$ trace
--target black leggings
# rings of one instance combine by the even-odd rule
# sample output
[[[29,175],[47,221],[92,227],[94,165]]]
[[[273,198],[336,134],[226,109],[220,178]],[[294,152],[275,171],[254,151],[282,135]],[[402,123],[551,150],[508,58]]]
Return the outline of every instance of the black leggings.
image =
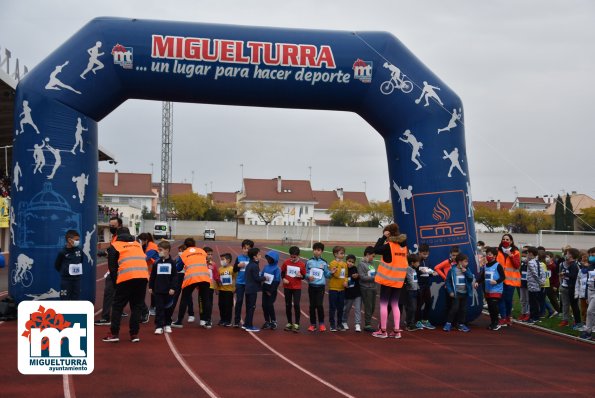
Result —
[[[301,289],[284,289],[285,300],[287,320],[288,323],[292,323],[292,305],[294,310],[295,318],[295,323],[298,324],[300,323],[300,307],[301,293]]]
[[[318,323],[323,324],[324,322],[324,313],[323,302],[325,290],[325,286],[312,286],[312,285],[308,287],[308,291],[310,304],[309,310],[310,314],[310,321],[311,325],[317,325],[317,320],[316,315],[318,315]]]
[[[487,297],[489,298],[486,298],[487,303],[491,321],[491,326],[493,327],[497,326],[499,319],[499,303],[501,299],[502,298]]]

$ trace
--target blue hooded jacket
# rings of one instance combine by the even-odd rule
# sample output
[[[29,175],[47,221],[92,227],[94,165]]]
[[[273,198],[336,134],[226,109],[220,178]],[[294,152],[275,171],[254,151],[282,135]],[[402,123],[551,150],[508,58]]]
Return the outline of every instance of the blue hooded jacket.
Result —
[[[281,271],[278,265],[279,257],[278,252],[274,251],[270,251],[266,253],[265,258],[267,258],[267,264],[260,273],[263,278],[265,273],[273,275],[273,280],[271,284],[267,284],[266,282],[263,282],[263,291],[276,291],[281,281]],[[274,263],[268,263],[268,258],[272,259]]]
[[[446,282],[446,286],[448,293],[456,293],[456,280],[455,282],[456,271],[455,270],[457,266],[456,264],[453,264],[447,275]],[[468,267],[464,274],[466,289],[467,290],[466,295],[469,297],[473,297],[473,282],[475,278],[473,274]]]

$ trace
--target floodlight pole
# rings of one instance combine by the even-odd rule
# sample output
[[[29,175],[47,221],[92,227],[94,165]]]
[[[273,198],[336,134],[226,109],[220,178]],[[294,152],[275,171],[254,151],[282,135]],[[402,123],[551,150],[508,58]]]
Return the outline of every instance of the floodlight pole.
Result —
[[[168,217],[168,212],[170,207],[169,200],[169,187],[171,182],[172,172],[172,155],[173,133],[173,104],[170,102],[162,102],[162,137],[161,160],[161,198],[160,221],[167,221]]]

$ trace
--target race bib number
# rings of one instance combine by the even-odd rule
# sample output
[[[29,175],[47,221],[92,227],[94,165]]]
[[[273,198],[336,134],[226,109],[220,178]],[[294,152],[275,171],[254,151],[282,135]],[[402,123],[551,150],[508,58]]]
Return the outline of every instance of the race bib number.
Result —
[[[160,263],[162,264],[158,264],[157,270],[157,274],[159,275],[166,274],[170,274],[171,272],[171,264],[169,263]]]
[[[456,278],[456,285],[459,286],[465,286],[465,276],[463,275],[457,275]]]
[[[595,282],[595,271],[590,271],[589,270],[588,275],[589,280],[591,280],[594,284]]]
[[[495,280],[494,276],[494,272],[493,271],[489,272],[491,271],[486,271],[485,275],[485,279],[489,281],[494,280]]]
[[[355,287],[355,280],[353,280],[350,276],[348,279],[348,287],[351,288]]]
[[[69,273],[71,276],[75,276],[82,275],[83,271],[82,270],[82,264],[80,263],[78,264],[70,264],[69,267]]]
[[[273,281],[274,277],[274,275],[269,273],[264,273],[265,281],[266,284],[271,285]]]
[[[546,272],[546,276],[548,279],[551,278],[551,271],[549,270],[547,271]]]
[[[374,269],[370,269],[368,272],[368,277],[375,277],[376,273],[376,270]]]
[[[413,282],[418,282],[418,276],[417,274],[413,274]]]
[[[246,265],[249,263],[246,262],[239,262],[239,265],[242,265],[243,263],[243,267],[239,269],[239,272],[245,272]]]
[[[340,272],[340,274],[339,278],[345,278],[345,268],[342,268]]]
[[[561,286],[566,287],[568,287],[568,280],[565,278],[563,278],[561,284]]]
[[[209,277],[212,281],[213,279],[213,273],[212,269],[209,269]]]
[[[527,279],[527,271],[522,271],[521,274],[521,280],[526,281]]]
[[[311,269],[310,270],[310,276],[314,277],[314,279],[322,279],[323,277],[323,270],[318,268],[313,268]]]
[[[228,286],[232,284],[232,276],[230,275],[221,275],[221,284],[224,286]]]
[[[295,278],[300,271],[300,268],[295,266],[287,266],[286,275],[289,277]]]

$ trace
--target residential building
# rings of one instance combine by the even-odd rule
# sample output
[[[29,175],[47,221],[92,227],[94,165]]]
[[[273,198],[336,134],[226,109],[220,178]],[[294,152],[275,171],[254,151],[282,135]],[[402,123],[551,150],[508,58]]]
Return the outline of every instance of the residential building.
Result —
[[[332,191],[314,191],[314,196],[317,201],[314,210],[314,218],[317,225],[329,225],[331,220],[331,216],[328,212],[332,205],[334,203],[338,201],[352,201],[360,204],[363,206],[368,206],[369,202],[365,192],[354,192],[344,191],[342,187]],[[366,221],[368,217],[362,216],[358,221]]]
[[[537,196],[533,197],[517,197],[513,203],[512,210],[519,209],[523,209],[527,211],[533,212],[538,211],[545,211],[548,206],[544,198]]]
[[[579,194],[574,192],[570,195],[570,199],[572,206],[574,214],[578,216],[574,219],[574,230],[580,231],[583,230],[589,230],[584,223],[580,218],[584,213],[583,213],[585,209],[595,207],[595,199],[585,194]],[[556,206],[555,201],[549,205],[545,211],[545,215],[546,214],[553,216],[555,215],[555,208]],[[565,204],[565,196],[562,196],[563,203]]]

